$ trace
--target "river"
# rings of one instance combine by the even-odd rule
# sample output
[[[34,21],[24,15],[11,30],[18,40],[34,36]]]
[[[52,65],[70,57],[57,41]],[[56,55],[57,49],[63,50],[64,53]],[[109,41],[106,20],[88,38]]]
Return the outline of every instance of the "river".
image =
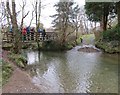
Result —
[[[31,81],[37,86],[47,93],[92,93],[117,93],[118,91],[118,56],[113,54],[107,54],[100,52],[90,52],[92,53],[82,52],[78,51],[77,48],[78,49],[82,46],[77,46],[71,50],[64,52],[45,52],[33,51],[25,51],[24,53],[28,60],[28,64],[27,71],[30,75],[32,79]]]
[[[79,48],[84,47],[91,47],[95,48],[94,45],[94,35],[91,35],[87,37],[85,35],[83,38],[83,44],[75,47],[72,49],[68,51],[60,52],[52,52],[48,51],[44,52],[36,51],[25,51],[24,54],[27,58],[28,62],[27,72],[29,73],[31,77],[31,81],[37,86],[42,89],[45,93],[118,93],[118,55],[116,54],[107,54],[102,52],[84,52],[78,51]]]

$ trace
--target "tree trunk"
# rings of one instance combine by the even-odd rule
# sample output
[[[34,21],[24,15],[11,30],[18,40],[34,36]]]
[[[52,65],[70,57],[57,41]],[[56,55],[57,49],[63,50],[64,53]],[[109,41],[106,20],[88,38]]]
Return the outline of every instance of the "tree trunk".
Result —
[[[39,0],[39,5],[38,5],[38,8],[37,7],[38,2],[36,1],[36,25],[38,26],[36,27],[36,33],[40,27],[40,16],[41,16],[41,0]],[[37,45],[39,50],[40,49],[40,44],[38,39],[38,36],[37,36]],[[38,9],[38,14],[37,14],[37,9]],[[38,15],[38,16],[37,15]],[[43,40],[44,40],[44,39]]]
[[[18,28],[16,16],[16,12],[15,8],[16,6],[15,5],[15,1],[13,0],[12,3],[12,11],[13,13],[11,21],[12,21],[12,27],[13,25],[12,29],[13,28],[14,42],[13,41],[14,45],[13,49],[14,53],[19,53],[20,48],[18,47],[21,46],[19,42],[20,40],[20,34]]]
[[[107,30],[107,16],[105,14],[103,17],[103,31]]]
[[[78,28],[76,26],[76,35],[75,42],[77,46],[78,33]]]
[[[65,14],[64,16],[66,17],[63,19],[64,24],[63,22],[62,29],[63,33],[62,38],[62,44],[61,42],[62,47],[64,47],[66,42],[67,36],[66,35],[66,31],[68,27],[68,23],[67,25],[68,21],[67,23],[68,19],[68,16],[67,18]]]
[[[35,5],[36,9],[35,11],[36,17],[36,29],[37,27],[37,23],[38,25],[37,20],[37,4],[38,4],[37,0],[36,1],[36,7]]]
[[[12,0],[12,12],[11,14],[9,3],[9,1],[7,1],[6,5],[8,13],[10,16],[11,21],[12,25],[13,37],[14,37],[13,42],[13,52],[15,53],[19,53],[20,47],[18,46],[21,46],[19,42],[20,38],[19,34],[20,34],[18,30],[18,28],[16,16],[15,4],[15,0]]]
[[[39,0],[39,6],[38,10],[39,8],[38,13],[39,11],[38,16],[38,23],[40,23],[40,19],[41,13],[41,0]],[[40,26],[39,25],[39,27],[40,27]]]
[[[117,3],[117,9],[118,21],[118,25],[120,28],[120,1],[118,2]]]
[[[104,4],[103,8],[104,6],[103,10],[104,8],[103,13],[103,31],[106,31],[107,29],[107,24],[109,12],[108,9],[109,11],[109,5],[108,4]]]
[[[66,41],[66,29],[63,29],[62,39],[61,46],[65,47],[64,46]]]
[[[103,13],[103,17],[102,20],[103,20],[103,31],[106,31],[107,30],[107,17],[109,16],[107,14],[104,8],[104,13]],[[104,7],[105,8],[105,7]]]

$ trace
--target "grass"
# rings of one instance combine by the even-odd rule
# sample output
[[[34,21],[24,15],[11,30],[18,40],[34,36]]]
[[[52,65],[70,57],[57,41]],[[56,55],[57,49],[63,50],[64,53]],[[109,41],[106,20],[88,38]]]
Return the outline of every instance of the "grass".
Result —
[[[83,34],[82,39],[84,39],[86,43],[91,44],[89,43],[93,43],[93,41],[95,38],[94,34],[86,34],[88,35],[84,35]]]
[[[2,88],[2,59],[0,59],[0,91]]]
[[[12,70],[12,65],[4,60],[5,59],[1,59],[0,64],[0,77],[1,75],[0,80],[0,84],[1,84],[0,88],[2,88],[2,85],[6,84],[12,73],[13,69]],[[27,64],[27,59],[23,56],[20,54],[14,54],[10,52],[9,52],[7,56],[9,60],[10,60],[16,63],[16,65],[20,68],[25,69],[25,68]]]
[[[84,39],[88,39],[88,40],[92,38],[95,38],[94,34],[85,34],[87,35],[82,35],[83,40]]]
[[[10,50],[13,46],[12,43],[4,43],[6,44],[2,45],[2,49],[6,50]]]
[[[23,56],[19,54],[14,54],[12,53],[8,55],[8,58],[14,62],[15,62],[17,66],[23,69],[25,69],[25,68],[27,64],[27,59]]]
[[[11,65],[9,65],[11,64],[3,60],[2,61],[2,85],[3,85],[7,82],[11,75],[13,70]],[[1,68],[0,67],[0,69],[1,69]]]

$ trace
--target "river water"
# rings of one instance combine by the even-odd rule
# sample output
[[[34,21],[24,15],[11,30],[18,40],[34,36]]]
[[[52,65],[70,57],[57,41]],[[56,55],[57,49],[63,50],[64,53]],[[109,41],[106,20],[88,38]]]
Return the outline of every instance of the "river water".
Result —
[[[64,52],[49,52],[29,51],[25,51],[24,53],[28,60],[28,64],[27,71],[30,75],[32,79],[31,81],[37,86],[41,88],[44,92],[49,93],[94,93],[117,93],[118,91],[118,56],[116,55],[111,54],[107,54],[100,52],[92,52],[90,53],[77,51],[82,46],[77,46],[71,50]]]

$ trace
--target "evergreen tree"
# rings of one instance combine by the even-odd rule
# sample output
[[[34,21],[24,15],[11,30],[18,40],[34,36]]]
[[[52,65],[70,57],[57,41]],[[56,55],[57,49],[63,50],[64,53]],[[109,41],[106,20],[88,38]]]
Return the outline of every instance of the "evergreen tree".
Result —
[[[120,28],[120,1],[116,3],[116,6],[118,18],[118,24]]]
[[[74,9],[75,11],[75,7],[78,8],[78,7],[74,6],[76,4],[71,0],[66,1],[68,2],[62,2],[61,0],[56,4],[53,6],[56,7],[57,14],[56,14],[50,17],[53,17],[54,19],[52,23],[54,26],[52,26],[56,28],[54,29],[58,31],[61,33],[61,38],[60,36],[61,41],[61,45],[64,46],[66,42],[67,36],[67,29],[71,26],[73,26],[71,22],[72,20],[70,19],[76,19],[72,16],[76,16],[73,14],[75,14]]]
[[[101,25],[104,31],[105,30],[107,29],[107,23],[109,14],[115,13],[115,3],[111,2],[99,2],[101,3],[95,2],[86,2],[85,6],[87,17],[88,15],[88,18],[90,21],[101,22]]]

